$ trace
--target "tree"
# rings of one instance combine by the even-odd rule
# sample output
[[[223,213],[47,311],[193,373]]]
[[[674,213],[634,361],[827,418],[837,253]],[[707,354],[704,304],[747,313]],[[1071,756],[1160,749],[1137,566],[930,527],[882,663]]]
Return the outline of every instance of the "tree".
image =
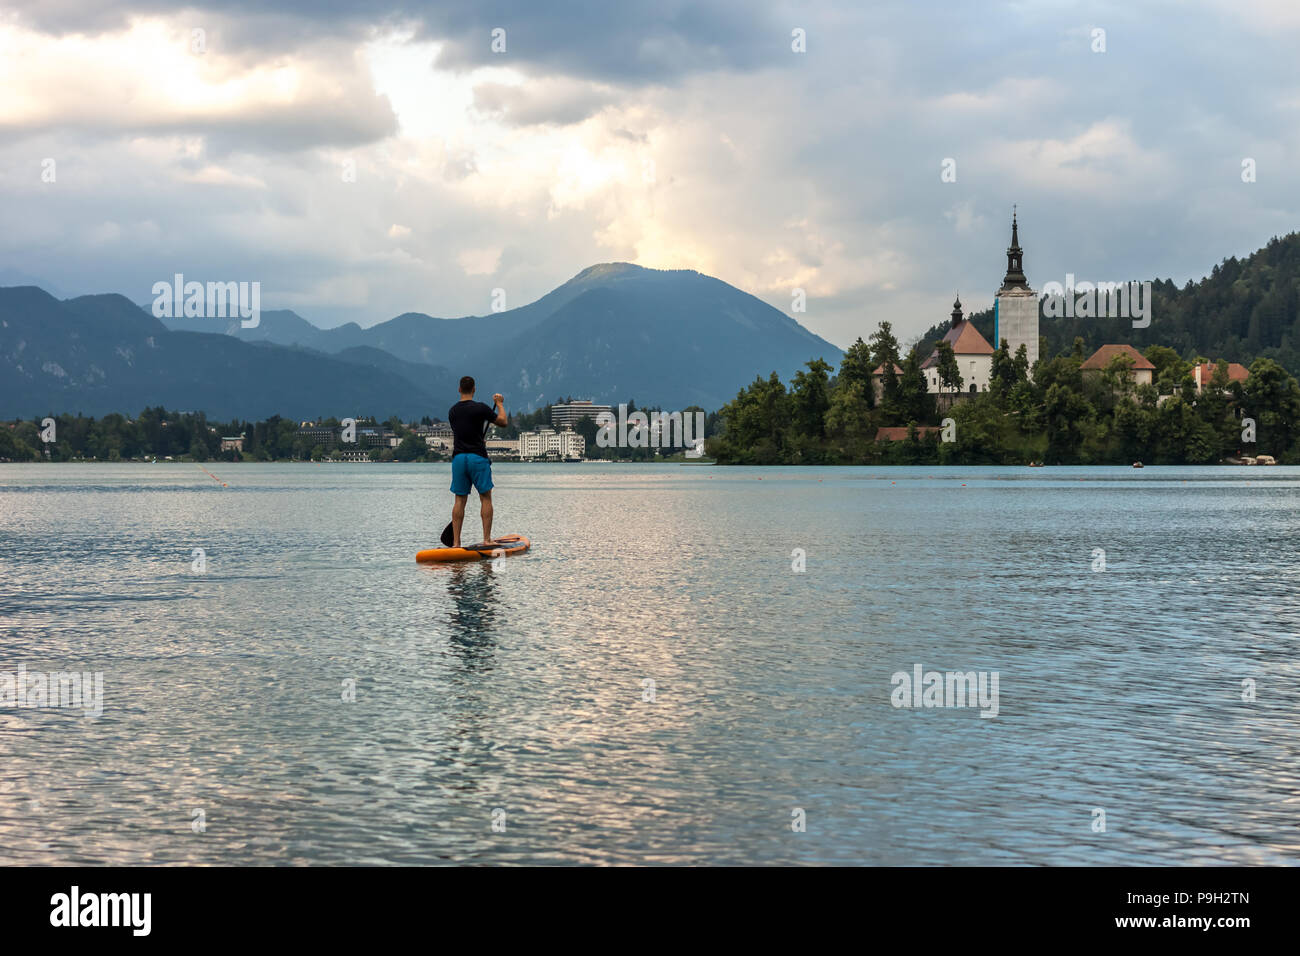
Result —
[[[870,347],[859,337],[845,352],[842,360],[837,383],[842,386],[860,385],[868,407],[874,405],[874,390],[872,386],[872,375],[874,367]]]
[[[1105,405],[1108,410],[1113,407],[1115,398],[1129,398],[1136,387],[1133,372],[1134,360],[1129,354],[1119,353],[1112,357],[1103,370],[1101,377],[1106,387],[1106,396],[1108,400]]]
[[[1161,394],[1172,394],[1176,386],[1185,376],[1189,369],[1188,363],[1184,362],[1174,349],[1159,345],[1151,345],[1143,354],[1155,367],[1153,374],[1153,381]]]
[[[719,463],[761,464],[780,463],[783,459],[786,435],[791,421],[791,406],[790,397],[775,370],[766,381],[759,377],[721,410],[720,415],[724,423],[724,433],[718,441],[716,455]]]
[[[917,347],[913,346],[901,365],[903,372],[899,378],[897,403],[903,422],[929,423],[935,418],[935,405],[933,397],[930,393],[921,366],[922,362]]]
[[[799,435],[819,439],[825,438],[825,415],[830,406],[829,389],[829,373],[833,368],[819,357],[806,363],[808,371],[799,370],[794,376],[791,392],[793,421]]]
[[[1217,443],[1214,429],[1199,417],[1192,403],[1182,396],[1174,396],[1160,406],[1156,414],[1156,428],[1153,436],[1156,462],[1164,464],[1203,464],[1213,462],[1217,456]]]
[[[831,396],[831,404],[825,416],[825,431],[831,447],[833,460],[843,463],[858,463],[868,460],[871,455],[875,430],[867,397],[872,391],[870,384],[865,385],[857,379],[841,379]]]
[[[899,381],[896,369],[901,365],[899,344],[892,331],[892,324],[884,320],[869,338],[871,349],[873,370],[880,367],[882,374],[882,397],[881,404],[888,410],[896,413],[899,400]]]
[[[35,461],[40,457],[33,447],[21,438],[17,429],[0,424],[0,461]]]
[[[1300,433],[1300,385],[1275,361],[1261,357],[1252,363],[1249,376],[1244,386],[1244,415],[1256,419],[1259,447],[1262,451],[1265,447],[1276,456],[1290,451]]]
[[[1064,384],[1055,383],[1046,389],[1044,400],[1044,414],[1048,440],[1045,457],[1047,462],[1053,464],[1069,464],[1078,462],[1085,434],[1085,424],[1090,418],[1090,407],[1080,394]]]
[[[963,381],[955,355],[950,344],[946,341],[940,341],[936,347],[937,356],[936,369],[941,390],[945,388],[951,388],[955,392],[960,391],[963,385]]]
[[[990,379],[990,390],[999,402],[1003,402],[1009,395],[1016,382],[1016,368],[1014,360],[1010,354],[1007,340],[1003,337],[993,355]]]
[[[393,453],[393,459],[402,462],[414,461],[424,456],[428,450],[428,446],[424,439],[418,436],[413,432],[408,432],[401,440]]]
[[[1023,383],[1028,381],[1029,371],[1029,364],[1026,344],[1023,343],[1018,346],[1013,362],[1015,373],[1015,379],[1017,383]],[[1040,355],[1045,353],[1040,350]]]

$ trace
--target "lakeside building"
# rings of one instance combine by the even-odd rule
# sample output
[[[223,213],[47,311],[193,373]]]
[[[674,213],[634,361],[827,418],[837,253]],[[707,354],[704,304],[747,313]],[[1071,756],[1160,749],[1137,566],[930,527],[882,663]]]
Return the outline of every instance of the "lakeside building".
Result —
[[[308,438],[319,444],[326,444],[335,442],[339,434],[339,430],[336,426],[319,425],[313,422],[302,422],[297,433],[303,437]]]
[[[381,447],[395,448],[400,444],[400,440],[392,430],[380,425],[368,424],[361,424],[356,427],[355,438],[356,444],[364,448]],[[342,429],[338,426],[322,425],[312,422],[302,422],[298,430],[298,435],[319,444],[326,445],[341,443]]]
[[[436,421],[429,425],[419,424],[407,426],[418,438],[423,439],[425,443],[431,450],[449,453],[453,447],[454,439],[450,424],[445,422]]]
[[[489,459],[519,459],[519,440],[496,439],[489,439],[485,441]]]
[[[589,400],[579,400],[568,403],[556,404],[551,407],[551,423],[554,428],[572,427],[584,418],[590,418],[595,421],[601,413],[612,413],[614,409],[610,405],[596,404]]]
[[[221,440],[220,450],[223,452],[233,450],[242,454],[246,433],[241,432],[240,436],[234,437],[222,437]]]
[[[1205,363],[1194,367],[1193,373],[1196,389],[1198,394],[1211,384],[1217,368],[1217,363]],[[1227,370],[1229,385],[1233,382],[1245,382],[1249,377],[1249,370],[1244,366],[1238,363],[1228,363]]]
[[[884,390],[884,381],[885,365],[881,364],[872,372],[872,386],[876,404],[878,404],[883,400]],[[903,374],[903,370],[898,364],[893,365],[895,377],[899,377]]]
[[[357,425],[356,436],[357,443],[364,447],[396,447],[400,442],[393,431],[378,425]]]
[[[453,436],[450,424],[445,422],[435,422],[427,426],[422,424],[418,425],[409,426],[416,435],[425,439],[432,438],[446,439],[450,440]]]
[[[585,457],[585,438],[571,429],[556,430],[543,427],[539,427],[533,431],[521,433],[518,443],[518,454],[521,459],[566,460],[580,460]]]
[[[1103,372],[1117,356],[1124,356],[1131,360],[1131,366],[1127,374],[1130,382],[1135,385],[1152,385],[1155,366],[1131,345],[1125,344],[1107,344],[1102,346],[1080,365],[1081,373],[1095,375]]]
[[[961,304],[958,297],[950,315],[951,325],[942,340],[950,345],[954,354],[962,381],[961,391],[972,394],[983,391],[988,391],[991,380],[994,349],[969,319],[964,319]],[[939,354],[937,347],[921,366],[927,383],[927,390],[933,394],[949,394],[941,384],[938,368]]]

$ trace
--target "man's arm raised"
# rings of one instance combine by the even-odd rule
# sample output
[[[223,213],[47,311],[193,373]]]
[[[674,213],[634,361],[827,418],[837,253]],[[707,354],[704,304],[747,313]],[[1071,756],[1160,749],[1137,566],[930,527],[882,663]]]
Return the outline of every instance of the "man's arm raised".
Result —
[[[497,393],[492,397],[497,411],[497,415],[492,424],[500,427],[504,427],[508,425],[508,420],[504,406],[504,398],[502,394]]]

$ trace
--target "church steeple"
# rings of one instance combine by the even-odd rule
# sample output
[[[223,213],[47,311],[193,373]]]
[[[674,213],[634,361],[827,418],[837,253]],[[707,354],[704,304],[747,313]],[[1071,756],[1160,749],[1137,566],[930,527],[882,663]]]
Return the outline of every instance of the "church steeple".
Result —
[[[1007,270],[1001,290],[1007,290],[1015,288],[1028,288],[1028,282],[1023,270],[1023,253],[1018,241],[1018,227],[1015,209],[1013,205],[1013,218],[1011,244],[1007,251],[1008,263]]]
[[[960,324],[963,319],[963,314],[959,296],[954,303],[951,315],[951,327],[955,328]]]

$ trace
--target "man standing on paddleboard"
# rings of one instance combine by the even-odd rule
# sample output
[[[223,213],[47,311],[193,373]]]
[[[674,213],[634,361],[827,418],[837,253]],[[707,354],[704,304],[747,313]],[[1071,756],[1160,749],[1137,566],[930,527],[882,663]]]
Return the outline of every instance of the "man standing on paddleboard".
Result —
[[[455,497],[452,519],[452,547],[461,548],[461,533],[470,486],[479,492],[484,545],[493,543],[491,532],[493,517],[491,464],[487,452],[485,440],[490,425],[504,426],[508,425],[503,396],[499,393],[493,395],[495,409],[474,399],[476,384],[471,376],[463,376],[459,384],[460,401],[451,407],[448,413],[448,421],[454,436],[451,491]]]

